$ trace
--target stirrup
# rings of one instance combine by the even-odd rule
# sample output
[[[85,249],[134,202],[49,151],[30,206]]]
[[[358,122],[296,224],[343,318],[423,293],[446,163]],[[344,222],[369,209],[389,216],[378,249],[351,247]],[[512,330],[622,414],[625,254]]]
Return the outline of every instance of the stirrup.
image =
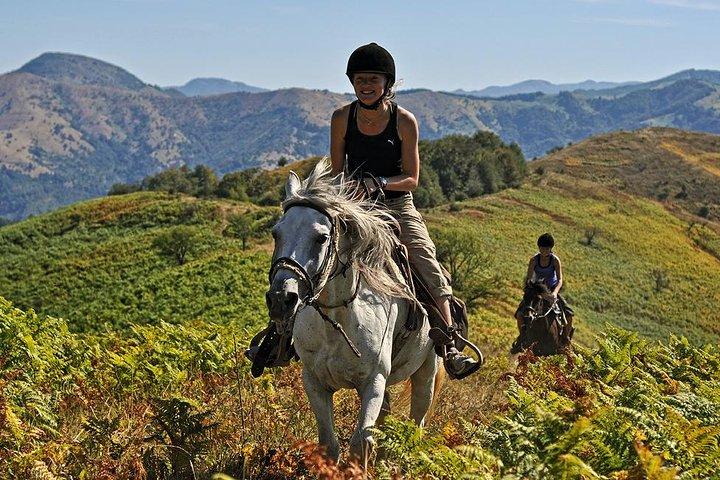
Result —
[[[471,357],[459,352],[458,352],[453,355],[454,358],[448,358],[447,352],[444,361],[444,367],[450,378],[460,380],[470,375],[478,370],[482,365],[482,363],[477,361]],[[462,358],[462,369],[457,370],[451,366],[452,362],[457,360],[458,358]]]

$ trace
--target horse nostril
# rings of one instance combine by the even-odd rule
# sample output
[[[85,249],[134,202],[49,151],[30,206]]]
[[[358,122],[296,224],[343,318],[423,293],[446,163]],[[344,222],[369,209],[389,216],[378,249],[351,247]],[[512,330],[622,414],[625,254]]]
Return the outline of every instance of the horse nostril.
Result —
[[[297,293],[293,292],[287,292],[285,300],[285,306],[289,309],[294,307],[297,303],[299,298]]]

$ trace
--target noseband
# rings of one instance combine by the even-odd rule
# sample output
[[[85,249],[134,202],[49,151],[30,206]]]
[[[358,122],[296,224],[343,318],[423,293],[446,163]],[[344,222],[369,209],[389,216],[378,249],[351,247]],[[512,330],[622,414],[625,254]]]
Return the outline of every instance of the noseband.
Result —
[[[557,304],[557,300],[550,304],[547,311],[541,315],[538,314],[538,310],[544,303],[542,298],[540,298],[537,303],[538,309],[534,309],[531,302],[526,308],[526,310],[530,315],[532,321],[546,317],[555,310]]]

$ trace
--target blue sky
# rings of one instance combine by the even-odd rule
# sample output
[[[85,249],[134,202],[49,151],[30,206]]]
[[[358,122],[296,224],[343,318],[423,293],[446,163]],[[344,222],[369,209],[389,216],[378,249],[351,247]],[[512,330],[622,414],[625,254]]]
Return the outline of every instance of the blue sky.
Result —
[[[529,79],[543,79],[559,84],[591,79],[601,81],[652,80],[688,68],[720,70],[720,0],[367,0],[362,2],[301,0],[0,0],[0,74],[14,70],[44,52],[55,51],[89,55],[124,68],[146,82],[163,86],[180,85],[195,77],[220,77],[270,89],[294,87],[350,91],[344,72],[347,57],[355,47],[374,40],[387,48],[395,58],[403,88],[429,88],[434,90],[477,89],[492,85],[507,85]]]

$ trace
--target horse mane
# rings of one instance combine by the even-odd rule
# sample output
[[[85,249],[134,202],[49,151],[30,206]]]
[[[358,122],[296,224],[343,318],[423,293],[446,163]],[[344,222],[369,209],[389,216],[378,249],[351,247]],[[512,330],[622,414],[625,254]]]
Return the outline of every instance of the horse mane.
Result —
[[[346,252],[351,263],[360,273],[368,285],[375,290],[391,295],[410,299],[414,298],[393,259],[392,254],[398,240],[391,225],[397,223],[389,212],[377,206],[374,201],[358,199],[355,186],[351,183],[345,182],[342,174],[332,178],[329,161],[325,157],[315,167],[308,177],[301,182],[301,187],[283,201],[283,206],[299,201],[309,202],[319,207],[338,219],[350,239],[350,246]]]

